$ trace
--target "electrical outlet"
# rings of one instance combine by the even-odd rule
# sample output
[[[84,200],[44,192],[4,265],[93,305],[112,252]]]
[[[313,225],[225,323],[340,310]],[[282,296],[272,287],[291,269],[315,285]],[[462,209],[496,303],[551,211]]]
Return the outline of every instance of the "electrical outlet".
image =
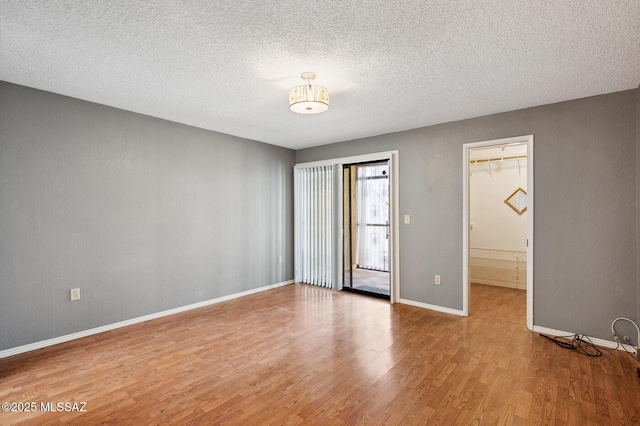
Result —
[[[441,276],[439,275],[435,275],[435,277],[434,281],[435,285],[440,285],[441,283]]]
[[[75,301],[80,299],[80,290],[79,288],[75,288],[70,290],[70,299],[71,301]]]
[[[283,263],[283,259],[282,256],[278,256],[278,263],[281,264]]]
[[[404,224],[408,224],[407,225],[411,223],[410,215],[405,215],[404,218]]]

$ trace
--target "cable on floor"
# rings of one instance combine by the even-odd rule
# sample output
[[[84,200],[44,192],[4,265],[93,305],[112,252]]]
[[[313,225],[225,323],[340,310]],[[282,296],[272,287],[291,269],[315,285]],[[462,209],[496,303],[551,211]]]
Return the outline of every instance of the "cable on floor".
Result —
[[[554,337],[546,335],[540,333],[540,336],[546,338],[550,340],[557,345],[566,349],[575,350],[580,353],[587,356],[594,357],[598,357],[602,356],[602,351],[592,343],[588,336],[581,336],[577,334],[573,335],[573,339],[571,341],[567,341],[561,340],[558,336]],[[570,335],[565,337],[571,337]]]
[[[636,354],[633,353],[628,351],[624,344],[620,344],[622,343],[618,340],[617,339],[618,347],[622,347],[622,348],[634,361],[638,361]],[[632,343],[627,340],[627,345],[632,346],[631,344]]]

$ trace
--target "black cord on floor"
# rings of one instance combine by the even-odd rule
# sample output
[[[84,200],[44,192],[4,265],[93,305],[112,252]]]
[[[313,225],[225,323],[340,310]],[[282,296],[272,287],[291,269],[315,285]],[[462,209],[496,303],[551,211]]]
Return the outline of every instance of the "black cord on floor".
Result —
[[[638,361],[636,355],[630,352],[626,349],[625,345],[618,342],[618,345],[622,347],[623,349],[633,360]],[[638,370],[639,374],[639,378],[640,376],[640,369]],[[629,341],[628,344],[630,345]]]
[[[599,348],[596,347],[587,336],[581,336],[576,333],[571,341],[565,341],[561,340],[557,337],[553,337],[543,334],[539,335],[550,340],[554,343],[561,347],[572,350],[575,350],[582,354],[592,357],[599,357],[603,355]]]

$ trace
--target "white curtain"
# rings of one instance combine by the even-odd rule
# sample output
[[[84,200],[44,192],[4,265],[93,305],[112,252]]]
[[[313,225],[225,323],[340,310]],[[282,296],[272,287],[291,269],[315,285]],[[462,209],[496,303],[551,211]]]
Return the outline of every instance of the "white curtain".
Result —
[[[360,268],[382,271],[389,271],[389,178],[389,168],[387,164],[358,166],[356,187],[357,207],[356,265]]]
[[[332,239],[333,229],[333,166],[312,167],[296,169],[295,181],[296,185],[295,202],[295,275],[296,281],[330,288],[333,287],[333,243]]]

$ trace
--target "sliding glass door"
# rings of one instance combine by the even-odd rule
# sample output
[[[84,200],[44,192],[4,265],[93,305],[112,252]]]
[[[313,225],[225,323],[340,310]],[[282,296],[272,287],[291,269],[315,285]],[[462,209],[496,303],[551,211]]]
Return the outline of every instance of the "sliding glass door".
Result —
[[[390,234],[390,205],[389,165],[387,161],[381,162],[343,165],[343,227],[344,231],[343,248],[343,289],[357,291],[388,298],[390,294],[389,238]]]

